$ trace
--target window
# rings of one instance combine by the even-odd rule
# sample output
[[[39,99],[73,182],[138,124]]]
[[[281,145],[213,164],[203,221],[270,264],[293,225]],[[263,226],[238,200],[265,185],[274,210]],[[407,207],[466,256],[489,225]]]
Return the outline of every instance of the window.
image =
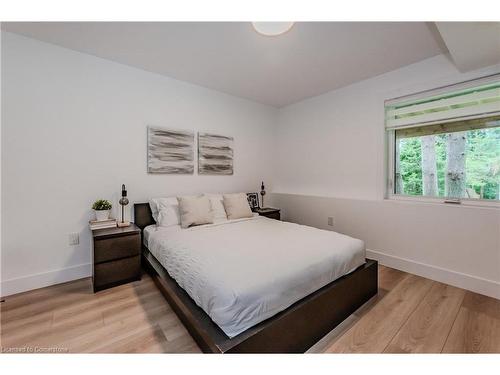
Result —
[[[486,79],[455,86],[422,95],[386,102],[386,128],[389,138],[389,196],[429,197],[447,200],[499,201],[500,197],[500,76],[494,76]]]

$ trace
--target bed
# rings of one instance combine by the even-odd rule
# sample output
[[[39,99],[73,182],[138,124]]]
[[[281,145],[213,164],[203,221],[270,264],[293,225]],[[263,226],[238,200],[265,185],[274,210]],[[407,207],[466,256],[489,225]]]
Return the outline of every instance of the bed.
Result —
[[[377,265],[375,261],[365,259],[364,242],[337,233],[257,216],[250,218],[184,229],[179,227],[163,228],[155,226],[148,204],[135,204],[135,223],[143,230],[143,263],[152,275],[159,288],[204,352],[304,352],[365,302],[377,293]]]

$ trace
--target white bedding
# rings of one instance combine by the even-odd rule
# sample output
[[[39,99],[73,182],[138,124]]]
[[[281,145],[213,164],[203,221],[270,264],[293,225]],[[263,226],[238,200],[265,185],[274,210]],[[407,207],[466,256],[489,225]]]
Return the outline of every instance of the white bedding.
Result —
[[[338,278],[352,271],[365,262],[365,249],[363,241],[334,232],[261,217],[233,220],[227,222],[182,229],[178,226],[166,227],[149,226],[145,231],[145,240],[151,252],[165,268],[171,276],[229,337],[233,337],[260,322],[287,308],[292,304]]]

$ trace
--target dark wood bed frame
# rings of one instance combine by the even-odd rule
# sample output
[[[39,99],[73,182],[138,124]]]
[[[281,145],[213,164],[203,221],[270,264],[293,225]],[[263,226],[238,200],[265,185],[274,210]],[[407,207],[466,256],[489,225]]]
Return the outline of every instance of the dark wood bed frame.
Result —
[[[169,275],[165,269],[143,244],[143,265],[151,275],[160,290],[204,353],[303,353],[371,298],[377,294],[378,284],[377,261],[367,259],[366,263],[349,274],[338,279],[298,301],[283,311],[230,339]],[[135,224],[142,229],[147,226],[155,223],[148,203],[139,203],[134,205]]]

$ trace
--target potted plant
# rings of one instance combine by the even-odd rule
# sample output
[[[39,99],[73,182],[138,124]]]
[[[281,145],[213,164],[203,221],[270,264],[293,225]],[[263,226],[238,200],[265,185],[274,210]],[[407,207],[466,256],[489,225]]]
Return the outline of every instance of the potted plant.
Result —
[[[107,200],[100,199],[95,201],[92,207],[95,213],[97,222],[98,221],[103,221],[108,219],[109,218],[109,214],[112,207],[112,204]]]

